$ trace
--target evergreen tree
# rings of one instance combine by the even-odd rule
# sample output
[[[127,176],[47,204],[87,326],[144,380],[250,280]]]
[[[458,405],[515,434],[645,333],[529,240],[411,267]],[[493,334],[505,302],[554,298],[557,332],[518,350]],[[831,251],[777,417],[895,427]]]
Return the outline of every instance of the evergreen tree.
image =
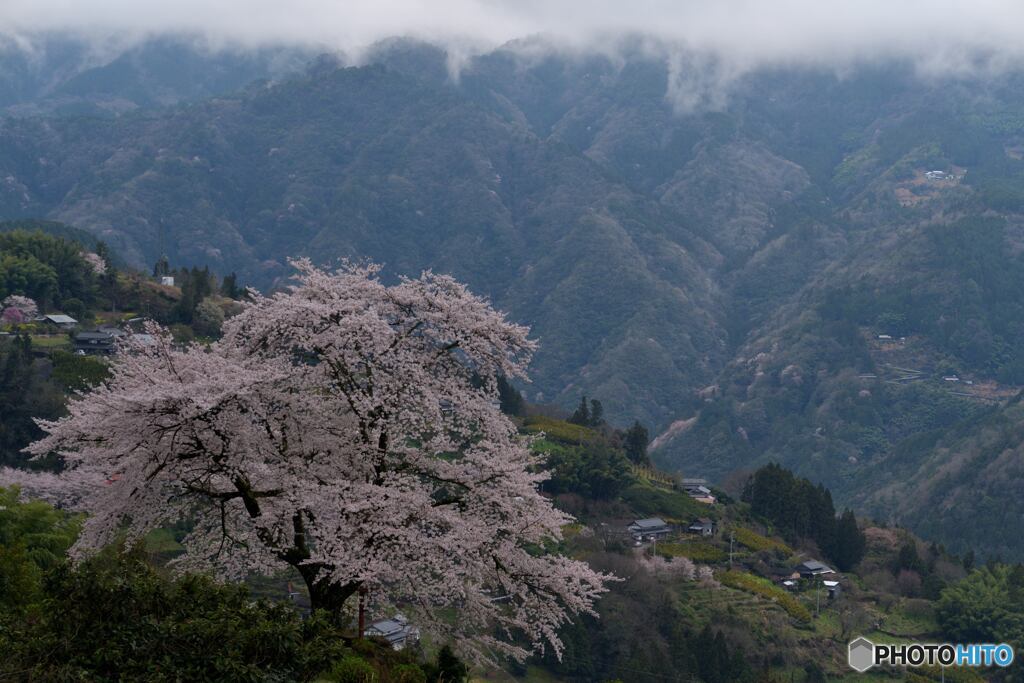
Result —
[[[965,570],[969,571],[973,568],[975,561],[975,555],[973,549],[967,551],[962,560],[962,564]]]
[[[863,533],[858,527],[856,518],[851,510],[846,509],[836,524],[834,540],[830,554],[831,559],[835,562],[839,570],[848,571],[857,565],[864,556],[866,545],[866,539]]]
[[[46,380],[34,363],[30,336],[22,334],[6,340],[0,340],[0,463],[10,464],[26,462],[27,456],[20,451],[43,433],[34,421],[35,417],[50,419],[56,418],[63,409],[63,396],[54,383]]]
[[[650,465],[650,460],[647,451],[647,446],[649,439],[649,434],[646,428],[638,421],[634,421],[634,424],[624,433],[623,444],[626,455],[631,462],[641,465]]]
[[[752,513],[763,517],[775,524],[783,534],[795,539],[808,538],[815,541],[819,547],[826,552],[833,547],[836,533],[835,511],[830,492],[822,485],[815,485],[805,478],[797,478],[789,471],[774,462],[756,471],[745,487],[742,499],[750,504]]]
[[[603,441],[598,441],[580,446],[560,448],[550,453],[547,462],[547,466],[551,473],[551,477],[545,484],[545,491],[555,493],[574,492],[591,498],[607,500],[613,499],[633,481],[628,462],[620,450]]]
[[[103,264],[109,268],[110,264],[110,251],[108,245],[103,241],[101,240],[96,243],[95,253],[103,260]]]
[[[592,399],[590,402],[590,413],[589,426],[598,427],[604,423],[603,412],[603,407],[600,401],[596,399]]]
[[[227,298],[235,299],[239,299],[240,290],[237,284],[237,276],[235,272],[232,272],[223,278],[220,289],[220,293]]]
[[[162,255],[156,262],[153,269],[153,277],[160,278],[169,275],[170,271],[169,261],[166,255]]]
[[[105,268],[98,278],[100,290],[105,297],[109,300],[113,310],[116,310],[118,303],[118,291],[117,272],[110,266],[110,254],[108,246],[102,241],[98,241],[96,245],[96,253],[103,261]]]
[[[909,540],[901,546],[893,567],[893,571],[896,575],[902,570],[908,570],[923,574],[925,569],[924,564],[918,553],[916,544],[913,540]]]
[[[196,307],[213,292],[212,278],[208,268],[200,269],[194,267],[190,270],[184,270],[180,272],[181,297],[175,307],[174,317],[179,323],[192,324],[195,313]]]
[[[571,423],[584,426],[589,426],[591,422],[590,412],[585,394],[581,399],[580,403],[576,410],[568,421]]]
[[[191,324],[195,309],[200,299],[197,298],[193,281],[188,271],[185,270],[180,282],[181,296],[176,305],[174,311],[174,319],[179,322],[186,324]]]
[[[525,402],[520,392],[507,381],[503,376],[499,376],[497,382],[499,398],[502,412],[508,415],[519,416],[525,414]]]
[[[450,646],[446,644],[442,647],[438,653],[434,670],[429,673],[434,674],[429,680],[435,680],[441,683],[463,683],[468,680],[469,670],[465,663],[458,659],[452,650]]]

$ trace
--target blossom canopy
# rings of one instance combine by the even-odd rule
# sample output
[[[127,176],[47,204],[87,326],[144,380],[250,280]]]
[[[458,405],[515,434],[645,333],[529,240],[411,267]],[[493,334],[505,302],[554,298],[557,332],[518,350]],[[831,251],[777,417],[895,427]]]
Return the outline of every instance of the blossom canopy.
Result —
[[[357,590],[381,607],[398,606],[425,627],[469,646],[466,653],[486,658],[499,654],[523,657],[532,649],[562,651],[556,630],[573,615],[590,612],[609,577],[548,550],[571,519],[538,493],[542,464],[497,405],[497,377],[522,377],[535,346],[526,328],[513,324],[451,277],[429,273],[388,286],[380,281],[378,267],[349,265],[330,273],[299,259],[295,286],[271,296],[254,295],[241,313],[225,322],[220,342],[176,348],[164,331],[154,329],[157,343],[131,345],[113,360],[109,382],[70,402],[68,418],[40,423],[48,435],[28,448],[34,455],[62,452],[69,469],[58,481],[51,477],[35,488],[24,476],[20,483],[30,492],[77,497],[78,507],[90,513],[73,553],[79,557],[96,551],[126,532],[131,541],[162,525],[184,519],[192,523],[178,566],[233,577],[291,566],[303,576],[315,606],[338,611]],[[442,617],[454,607],[458,619]]]

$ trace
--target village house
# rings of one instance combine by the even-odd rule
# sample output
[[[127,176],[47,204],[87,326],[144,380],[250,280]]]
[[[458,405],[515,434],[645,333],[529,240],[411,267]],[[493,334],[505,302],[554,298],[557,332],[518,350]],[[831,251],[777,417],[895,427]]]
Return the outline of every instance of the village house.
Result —
[[[419,639],[419,629],[409,623],[403,615],[397,614],[393,618],[377,621],[369,625],[364,632],[365,637],[374,637],[384,639],[394,650],[399,651],[410,645],[415,644]]]
[[[688,532],[700,535],[704,537],[709,537],[713,536],[716,530],[716,526],[714,521],[708,518],[699,518],[692,522],[687,529]]]
[[[816,560],[809,560],[800,564],[794,569],[794,573],[798,573],[801,578],[808,579],[823,575],[836,573],[833,569],[821,562]]]
[[[668,535],[673,530],[666,522],[660,518],[648,518],[635,521],[626,528],[633,536],[635,540],[648,539],[656,539]]]
[[[839,581],[831,580],[823,580],[822,583],[827,590],[828,598],[830,600],[834,600],[840,596],[841,592],[841,587]]]
[[[707,486],[702,484],[694,484],[690,485],[684,484],[682,486],[683,491],[693,499],[706,504],[713,504],[717,501],[715,497]]]
[[[70,316],[60,313],[56,313],[54,314],[48,314],[36,319],[39,321],[62,330],[68,330],[72,329],[78,325],[78,321]]]
[[[117,338],[121,334],[115,334],[108,330],[83,331],[74,336],[74,347],[75,351],[83,355],[112,355],[115,351]]]

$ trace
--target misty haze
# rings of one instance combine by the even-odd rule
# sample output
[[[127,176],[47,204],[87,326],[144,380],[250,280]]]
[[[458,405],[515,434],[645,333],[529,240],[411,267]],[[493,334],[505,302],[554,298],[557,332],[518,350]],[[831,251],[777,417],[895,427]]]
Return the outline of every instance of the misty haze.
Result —
[[[1024,645],[1024,88],[1024,5],[998,0],[884,3],[459,0],[440,2],[6,0],[0,17],[0,680],[539,682],[1021,681],[1012,653]],[[1000,644],[1010,660],[892,661],[899,646]]]

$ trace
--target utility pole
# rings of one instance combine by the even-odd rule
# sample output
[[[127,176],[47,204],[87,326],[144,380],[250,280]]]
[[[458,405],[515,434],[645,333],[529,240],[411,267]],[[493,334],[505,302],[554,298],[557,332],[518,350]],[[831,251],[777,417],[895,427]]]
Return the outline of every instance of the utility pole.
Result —
[[[730,529],[730,539],[729,562],[729,566],[731,570],[733,566],[733,558],[734,536],[734,532]]]
[[[816,585],[816,617],[820,615],[820,594],[821,580],[819,579]]]

